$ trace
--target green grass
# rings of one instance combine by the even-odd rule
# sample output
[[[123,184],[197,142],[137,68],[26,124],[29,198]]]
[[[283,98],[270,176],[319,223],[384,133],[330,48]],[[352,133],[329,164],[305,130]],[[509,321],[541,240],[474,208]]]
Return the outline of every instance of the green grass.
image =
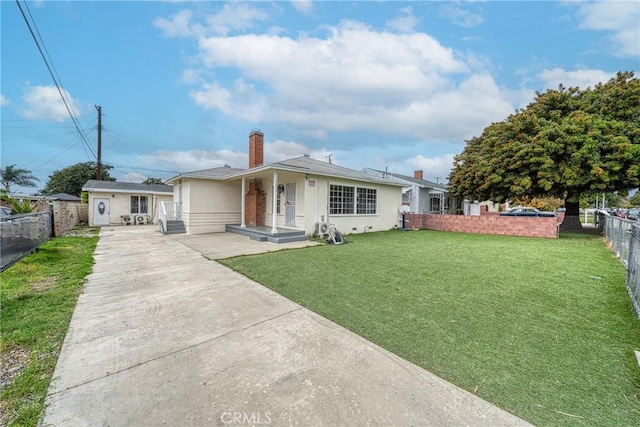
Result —
[[[86,277],[91,271],[93,263],[93,253],[98,237],[57,237],[43,244],[37,252],[25,258],[0,274],[0,296],[1,300],[0,323],[2,330],[0,353],[4,365],[9,354],[17,352],[24,355],[26,362],[25,367],[2,392],[2,411],[7,425],[36,426],[43,413],[46,393],[78,296]]]
[[[640,350],[640,323],[634,315],[624,286],[625,269],[598,237],[540,239],[449,233],[432,231],[404,232],[396,231],[346,236],[353,244],[315,247],[228,259],[223,263],[272,289],[418,365],[537,425],[554,426],[621,426],[640,425],[640,371],[632,350]]]

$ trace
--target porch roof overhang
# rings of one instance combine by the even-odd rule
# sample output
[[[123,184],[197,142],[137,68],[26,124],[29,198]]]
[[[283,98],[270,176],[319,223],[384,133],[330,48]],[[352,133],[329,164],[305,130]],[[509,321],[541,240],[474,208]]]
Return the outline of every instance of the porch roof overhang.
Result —
[[[245,178],[268,178],[273,176],[273,172],[286,172],[297,173],[303,175],[311,175],[322,176],[332,178],[343,179],[370,183],[373,184],[386,185],[398,187],[406,186],[400,183],[379,180],[366,177],[350,176],[337,173],[329,173],[315,169],[296,166],[291,166],[279,164],[269,164],[229,175],[220,180],[235,180]]]

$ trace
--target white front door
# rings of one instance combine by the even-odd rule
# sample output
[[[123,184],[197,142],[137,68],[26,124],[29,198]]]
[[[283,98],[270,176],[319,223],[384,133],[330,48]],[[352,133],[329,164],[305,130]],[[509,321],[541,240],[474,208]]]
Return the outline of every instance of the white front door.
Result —
[[[287,226],[296,227],[296,183],[294,182],[292,183],[287,183],[285,186],[285,225]]]
[[[109,205],[110,199],[106,198],[95,198],[93,202],[93,225],[96,226],[109,225]]]

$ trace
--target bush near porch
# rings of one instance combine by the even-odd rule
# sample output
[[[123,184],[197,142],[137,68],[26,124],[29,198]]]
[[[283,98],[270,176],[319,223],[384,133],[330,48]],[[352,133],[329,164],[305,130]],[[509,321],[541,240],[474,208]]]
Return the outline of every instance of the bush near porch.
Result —
[[[579,426],[594,425],[640,425],[640,369],[633,350],[640,350],[640,323],[634,315],[624,286],[625,270],[599,237],[544,239],[424,231],[395,231],[347,236],[354,243],[338,246],[323,246],[227,259],[223,263],[306,307],[459,386],[537,425]]]

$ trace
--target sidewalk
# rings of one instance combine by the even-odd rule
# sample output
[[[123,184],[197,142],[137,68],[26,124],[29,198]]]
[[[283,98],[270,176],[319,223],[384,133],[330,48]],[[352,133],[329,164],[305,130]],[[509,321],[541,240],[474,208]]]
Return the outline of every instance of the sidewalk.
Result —
[[[78,303],[57,364],[49,392],[43,426],[147,426],[268,425],[335,426],[350,425],[491,426],[528,425],[524,421],[402,359],[219,264],[209,260],[186,245],[156,232],[154,227],[103,227],[95,255],[96,263]],[[212,246],[217,236],[210,235]]]

